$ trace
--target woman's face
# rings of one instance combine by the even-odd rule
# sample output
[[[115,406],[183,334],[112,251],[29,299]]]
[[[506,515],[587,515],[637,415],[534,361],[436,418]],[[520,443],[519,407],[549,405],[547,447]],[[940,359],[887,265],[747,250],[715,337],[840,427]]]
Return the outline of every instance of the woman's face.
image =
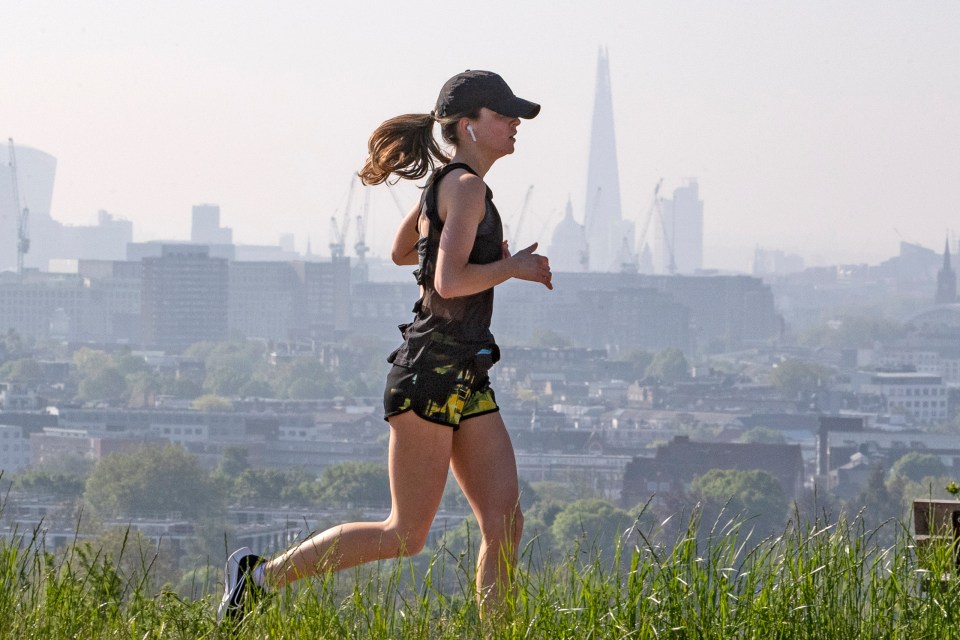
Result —
[[[477,140],[477,144],[482,144],[497,152],[498,156],[512,154],[515,146],[517,129],[521,119],[502,115],[488,108],[482,108],[478,117],[472,124],[473,130]],[[473,142],[469,139],[467,145]]]

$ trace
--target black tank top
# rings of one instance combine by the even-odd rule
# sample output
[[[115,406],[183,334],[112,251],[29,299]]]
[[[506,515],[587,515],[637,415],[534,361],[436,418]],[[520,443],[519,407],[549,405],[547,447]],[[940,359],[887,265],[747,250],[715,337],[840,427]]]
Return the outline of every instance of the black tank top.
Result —
[[[413,308],[415,316],[412,323],[399,325],[405,341],[387,360],[397,365],[413,368],[422,363],[434,363],[444,360],[449,364],[460,363],[468,360],[483,349],[491,349],[494,362],[500,355],[489,327],[492,316],[494,292],[492,288],[473,294],[452,298],[443,298],[436,292],[434,281],[440,237],[443,227],[437,204],[437,188],[442,178],[455,169],[463,169],[476,176],[474,169],[463,163],[452,163],[435,170],[421,194],[419,217],[425,216],[429,222],[427,234],[419,238],[417,245],[419,264],[414,274],[417,282],[422,288],[422,295]],[[468,261],[473,264],[487,264],[502,258],[502,244],[503,236],[501,218],[492,200],[492,191],[487,187],[485,199],[485,214],[478,226],[475,240]]]

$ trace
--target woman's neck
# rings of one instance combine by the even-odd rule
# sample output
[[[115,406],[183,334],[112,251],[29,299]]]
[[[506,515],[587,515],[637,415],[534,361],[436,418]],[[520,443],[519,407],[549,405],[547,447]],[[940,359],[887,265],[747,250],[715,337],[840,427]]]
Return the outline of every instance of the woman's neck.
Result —
[[[485,176],[497,158],[487,158],[481,153],[475,152],[469,147],[456,148],[456,151],[451,159],[451,163],[463,163],[471,167],[481,179]]]

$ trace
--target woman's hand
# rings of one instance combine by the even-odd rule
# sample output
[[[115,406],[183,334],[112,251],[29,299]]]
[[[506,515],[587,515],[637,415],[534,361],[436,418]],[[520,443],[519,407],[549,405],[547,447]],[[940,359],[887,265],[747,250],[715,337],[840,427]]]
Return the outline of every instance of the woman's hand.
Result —
[[[514,277],[524,280],[541,283],[552,291],[552,275],[547,257],[534,253],[539,244],[535,242],[508,258],[514,262],[516,272]],[[508,257],[506,242],[504,242],[505,257]]]

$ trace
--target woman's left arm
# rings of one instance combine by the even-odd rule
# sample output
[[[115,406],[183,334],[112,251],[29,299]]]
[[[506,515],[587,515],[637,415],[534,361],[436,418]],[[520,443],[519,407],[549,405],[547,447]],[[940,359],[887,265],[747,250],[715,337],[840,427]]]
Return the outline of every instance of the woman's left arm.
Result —
[[[391,259],[397,265],[413,265],[418,264],[419,258],[417,253],[416,244],[419,238],[418,220],[420,207],[418,203],[404,218],[396,232],[391,251]]]

